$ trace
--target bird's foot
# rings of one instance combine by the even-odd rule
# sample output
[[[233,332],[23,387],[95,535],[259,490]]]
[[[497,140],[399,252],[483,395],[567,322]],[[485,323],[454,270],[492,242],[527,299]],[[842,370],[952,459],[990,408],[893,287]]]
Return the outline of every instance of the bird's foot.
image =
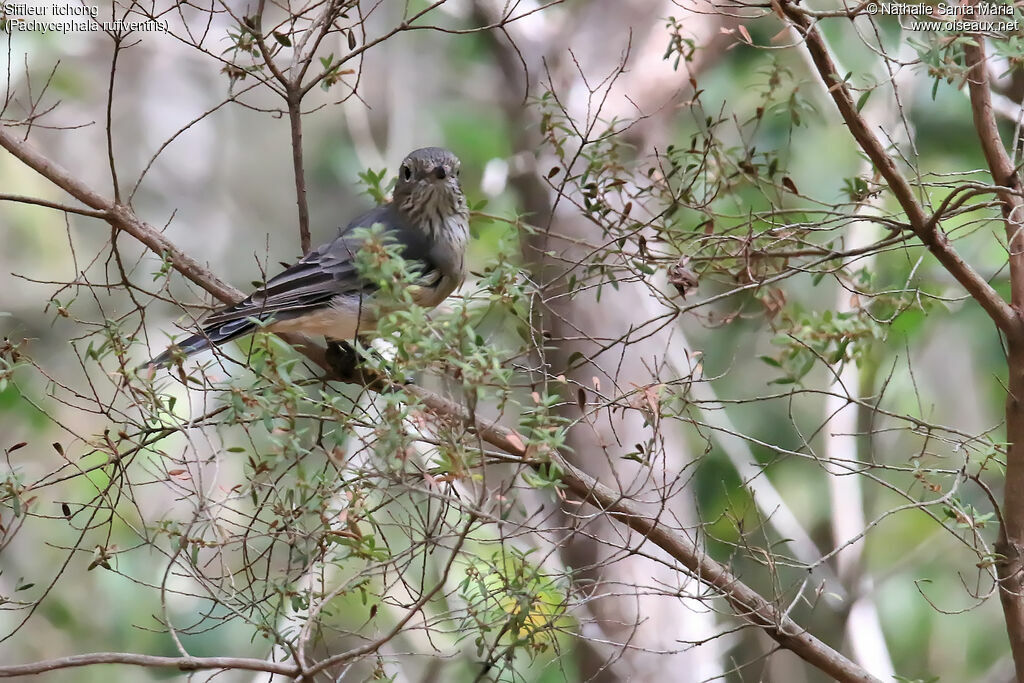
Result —
[[[367,386],[383,386],[392,382],[407,385],[415,384],[414,378],[410,375],[396,376],[396,372],[386,370],[384,376],[373,370],[362,367],[365,357],[353,345],[346,341],[328,340],[326,359],[331,369],[337,378],[343,381],[362,383]],[[366,347],[365,355],[374,357],[377,366],[388,368],[388,359],[378,350],[372,347]],[[387,380],[386,376],[391,376],[391,380]]]
[[[342,380],[352,380],[357,379],[357,371],[360,359],[354,347],[346,341],[340,341],[328,340],[326,352],[326,360],[332,371]]]

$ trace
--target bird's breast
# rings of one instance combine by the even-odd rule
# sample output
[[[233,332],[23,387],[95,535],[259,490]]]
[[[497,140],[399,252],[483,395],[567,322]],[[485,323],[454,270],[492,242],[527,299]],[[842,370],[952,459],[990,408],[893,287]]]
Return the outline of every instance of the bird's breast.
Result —
[[[358,302],[340,301],[336,299],[329,307],[318,309],[293,318],[277,321],[267,327],[270,331],[285,333],[298,333],[314,336],[324,336],[332,339],[345,340],[354,338],[359,334],[363,334],[372,330],[372,322],[367,315],[360,315],[360,308]]]

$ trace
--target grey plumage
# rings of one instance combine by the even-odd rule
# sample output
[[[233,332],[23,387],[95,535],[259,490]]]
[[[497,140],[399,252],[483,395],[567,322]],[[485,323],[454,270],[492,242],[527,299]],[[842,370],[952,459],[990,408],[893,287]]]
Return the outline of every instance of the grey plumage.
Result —
[[[271,331],[322,335],[332,340],[344,340],[373,331],[375,306],[369,305],[376,288],[358,274],[355,258],[363,244],[363,228],[383,226],[382,238],[397,244],[404,259],[410,262],[418,281],[412,297],[420,306],[436,307],[460,285],[465,275],[464,253],[468,236],[468,211],[458,178],[460,163],[453,153],[443,148],[431,147],[412,151],[401,164],[392,202],[377,207],[350,222],[332,242],[322,245],[267,282],[265,286],[239,302],[211,314],[203,323],[201,330],[149,361],[145,366],[165,366],[176,354],[189,355],[249,334],[262,327]]]

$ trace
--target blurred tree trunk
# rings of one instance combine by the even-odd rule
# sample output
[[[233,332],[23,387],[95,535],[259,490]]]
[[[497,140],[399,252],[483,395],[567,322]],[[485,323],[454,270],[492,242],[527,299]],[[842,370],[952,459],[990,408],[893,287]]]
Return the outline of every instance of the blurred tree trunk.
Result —
[[[520,196],[529,221],[544,231],[522,235],[524,256],[548,299],[564,292],[566,263],[586,264],[587,248],[579,245],[606,241],[600,230],[565,201],[560,203],[542,176],[549,170],[532,110],[522,107],[523,92],[536,93],[536,83],[525,83],[523,61],[533,80],[542,72],[576,121],[587,120],[587,92],[583,78],[599,80],[612,73],[628,53],[627,70],[612,87],[599,112],[602,120],[643,118],[625,134],[640,156],[671,141],[671,125],[681,97],[691,93],[690,79],[719,54],[715,44],[722,18],[692,13],[685,23],[702,49],[694,61],[675,70],[664,57],[671,37],[665,26],[666,17],[681,10],[672,4],[633,0],[583,11],[561,40],[543,47],[516,33],[510,35],[516,50],[506,43],[494,44],[496,57],[509,84],[506,107],[520,136],[514,147],[540,160],[534,168],[513,168],[511,182]],[[592,651],[578,656],[582,679],[599,681],[636,680],[698,681],[716,677],[724,670],[721,639],[692,646],[715,634],[715,615],[703,602],[687,597],[702,593],[700,584],[674,569],[670,558],[656,554],[657,560],[629,553],[643,541],[603,516],[592,516],[569,501],[564,510],[564,525],[579,530],[561,550],[563,564],[575,569],[579,587],[597,598],[588,601],[592,623],[583,625],[584,641]],[[691,457],[682,431],[660,429],[660,423],[638,410],[601,410],[571,430],[568,444],[573,461],[595,477],[614,486],[672,527],[696,529],[697,521],[691,491],[684,486]],[[644,283],[620,282],[618,288],[603,287],[599,299],[593,289],[573,297],[559,296],[537,323],[549,343],[542,360],[549,377],[561,374],[578,352],[590,359],[608,339],[627,338],[649,321],[671,312],[655,300]],[[567,379],[585,389],[591,403],[661,383],[658,376],[667,354],[684,358],[687,350],[673,336],[673,324],[629,343],[620,357],[606,354],[568,374]],[[621,458],[637,444],[649,444],[644,465]],[[482,19],[495,19],[483,2],[477,4]],[[594,639],[619,644],[614,648],[596,646]],[[572,408],[566,417],[579,418],[579,408]]]

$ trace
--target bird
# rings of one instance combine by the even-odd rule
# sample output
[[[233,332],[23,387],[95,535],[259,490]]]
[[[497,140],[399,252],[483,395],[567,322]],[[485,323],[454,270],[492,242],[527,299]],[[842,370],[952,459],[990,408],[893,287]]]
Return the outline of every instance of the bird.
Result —
[[[213,312],[201,323],[200,330],[140,366],[157,369],[177,360],[262,330],[326,337],[329,347],[341,344],[348,353],[352,350],[347,341],[373,332],[378,307],[371,304],[378,287],[358,273],[356,257],[368,238],[368,228],[380,225],[382,241],[394,243],[416,277],[410,298],[423,308],[435,308],[459,287],[466,274],[465,253],[469,235],[469,210],[460,182],[461,161],[451,151],[440,147],[426,147],[409,152],[400,165],[391,201],[377,206],[350,222],[333,240],[314,249],[243,300]]]

